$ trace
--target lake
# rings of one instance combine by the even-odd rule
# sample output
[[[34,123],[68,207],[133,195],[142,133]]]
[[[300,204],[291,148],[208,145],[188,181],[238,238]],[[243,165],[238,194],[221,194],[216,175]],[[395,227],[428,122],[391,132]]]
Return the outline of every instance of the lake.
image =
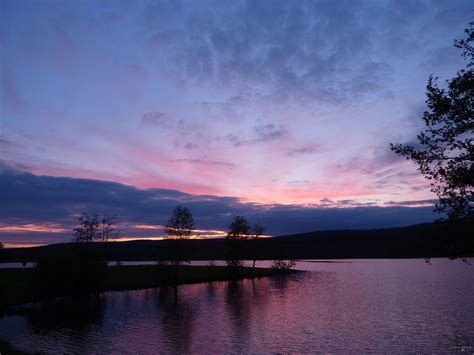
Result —
[[[460,261],[433,258],[431,265],[419,260],[350,260],[342,262],[297,262],[297,268],[310,271],[291,275],[234,282],[216,282],[165,288],[120,292],[110,292],[80,300],[11,307],[0,320],[0,339],[5,340],[21,350],[51,353],[102,353],[115,352],[154,353],[158,352],[201,353],[334,352],[419,353],[474,351],[474,267]]]

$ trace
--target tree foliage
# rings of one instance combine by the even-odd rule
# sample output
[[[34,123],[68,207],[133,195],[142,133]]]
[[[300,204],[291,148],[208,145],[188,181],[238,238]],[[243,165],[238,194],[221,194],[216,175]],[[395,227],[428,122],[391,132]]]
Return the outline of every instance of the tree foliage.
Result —
[[[177,206],[173,211],[165,227],[165,231],[167,238],[174,239],[188,239],[192,236],[194,228],[194,219],[189,209],[181,206]]]
[[[99,225],[98,216],[86,213],[83,213],[78,219],[79,226],[74,229],[74,236],[75,234],[74,242],[93,242],[97,238]]]
[[[469,28],[465,30],[467,37],[454,43],[456,47],[462,49],[462,54],[467,62],[467,67],[457,72],[455,77],[446,81],[446,87],[439,87],[436,76],[430,75],[426,89],[426,98],[427,109],[422,116],[426,129],[417,135],[417,145],[391,144],[391,149],[396,153],[416,163],[420,172],[431,182],[432,191],[437,194],[439,201],[435,207],[438,212],[447,212],[451,220],[474,217],[474,119],[473,115],[474,111],[474,50],[472,44],[474,40],[474,22],[471,22]]]
[[[242,216],[235,216],[233,221],[232,222],[229,226],[229,230],[226,236],[227,239],[232,239],[236,240],[241,239],[246,239],[250,236],[252,235],[252,230],[250,225],[248,221]]]
[[[241,216],[235,216],[233,221],[229,226],[229,230],[226,237],[231,243],[229,246],[230,248],[226,262],[227,265],[233,267],[242,266],[243,262],[236,257],[240,245],[238,241],[241,240],[250,239],[248,238],[256,239],[265,233],[265,229],[262,226],[255,224],[253,229],[245,217]],[[253,267],[255,267],[256,258],[253,261]]]
[[[120,231],[115,228],[116,216],[114,215],[104,215],[100,220],[99,240],[105,242],[106,242],[110,241],[119,237],[120,233]]]
[[[119,237],[120,233],[121,232],[115,229],[116,215],[105,215],[99,218],[99,215],[84,213],[77,219],[79,224],[74,230],[74,237],[73,241],[78,242],[87,242],[100,241],[107,242]]]
[[[3,249],[5,245],[4,244],[3,242],[0,242],[0,249]]]
[[[255,239],[256,239],[262,236],[265,232],[265,228],[263,226],[256,224],[255,224],[252,231],[252,238]]]

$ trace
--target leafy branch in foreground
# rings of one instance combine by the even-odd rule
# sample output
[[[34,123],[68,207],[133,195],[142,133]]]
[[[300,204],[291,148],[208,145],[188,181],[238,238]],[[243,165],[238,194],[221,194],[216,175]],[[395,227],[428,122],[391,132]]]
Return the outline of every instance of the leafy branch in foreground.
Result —
[[[430,76],[426,90],[427,97],[426,102],[428,110],[424,112],[422,119],[427,129],[417,135],[418,142],[414,145],[391,144],[391,148],[395,153],[415,162],[425,178],[431,181],[432,191],[437,194],[439,201],[436,206],[436,211],[448,213],[449,219],[454,220],[469,218],[473,218],[474,214],[474,114],[474,49],[471,43],[474,41],[474,22],[471,22],[469,28],[465,30],[467,38],[453,42],[456,47],[462,49],[462,55],[468,63],[466,69],[459,70],[455,77],[446,81],[447,87],[443,88],[438,85],[436,77]]]

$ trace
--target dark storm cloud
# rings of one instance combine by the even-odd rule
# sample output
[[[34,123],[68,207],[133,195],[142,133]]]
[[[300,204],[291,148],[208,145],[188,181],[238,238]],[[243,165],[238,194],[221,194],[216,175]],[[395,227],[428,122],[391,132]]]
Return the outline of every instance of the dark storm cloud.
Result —
[[[431,207],[409,208],[397,206],[384,208],[363,204],[350,200],[333,201],[325,198],[318,204],[308,207],[297,205],[264,205],[242,202],[237,198],[206,195],[193,195],[174,190],[160,189],[148,189],[144,190],[121,184],[105,181],[45,176],[39,176],[10,167],[0,170],[0,197],[2,201],[0,208],[0,217],[3,225],[15,225],[33,223],[46,223],[57,224],[67,229],[72,228],[75,216],[85,211],[98,214],[107,213],[116,214],[122,222],[130,224],[164,224],[173,208],[178,204],[188,206],[194,215],[199,228],[226,228],[234,215],[244,215],[253,223],[265,224],[268,232],[275,235],[325,229],[370,228],[398,226],[433,220],[435,216]],[[403,201],[400,205],[416,205],[418,201]]]

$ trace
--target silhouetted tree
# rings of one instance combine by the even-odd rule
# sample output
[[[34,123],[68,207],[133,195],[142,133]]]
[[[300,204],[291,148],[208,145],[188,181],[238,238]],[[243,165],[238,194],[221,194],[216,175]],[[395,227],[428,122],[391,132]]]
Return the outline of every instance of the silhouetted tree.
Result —
[[[188,239],[192,236],[194,227],[194,219],[189,209],[185,207],[177,206],[173,211],[171,216],[168,221],[165,227],[165,231],[167,238],[174,239]]]
[[[98,238],[99,232],[99,223],[98,216],[86,213],[84,213],[78,218],[79,226],[74,229],[74,233],[75,237],[72,241],[79,242],[92,242]]]
[[[474,22],[470,22],[469,28],[465,30],[467,38],[453,42],[456,47],[462,49],[462,54],[467,62],[467,68],[460,70],[454,78],[446,80],[447,88],[438,87],[437,77],[430,76],[427,86],[426,99],[428,110],[424,112],[422,119],[427,129],[417,135],[418,142],[414,145],[391,144],[391,149],[396,153],[417,163],[419,171],[423,174],[425,178],[431,181],[432,191],[437,194],[439,201],[436,206],[437,212],[447,212],[450,219],[454,220],[466,218],[473,218],[474,214],[474,114],[474,49],[472,45],[474,38]]]
[[[262,236],[265,232],[265,228],[257,224],[255,224],[252,231],[252,238],[255,240]],[[254,257],[253,264],[253,270],[255,267],[256,259]]]
[[[4,244],[3,242],[0,242],[0,249],[3,249],[5,245]]]
[[[192,236],[194,228],[194,219],[189,209],[181,206],[177,206],[173,211],[165,227],[165,231],[167,238],[172,239],[188,239]],[[175,254],[174,267],[175,265],[175,283],[178,284],[178,273],[179,265],[184,262],[179,256],[179,250],[177,250]]]
[[[234,267],[242,266],[243,262],[237,258],[235,254],[237,251],[239,244],[239,240],[248,239],[252,234],[252,229],[248,221],[242,216],[235,216],[233,221],[229,226],[229,230],[225,238],[229,240],[230,252],[225,263],[229,266]]]
[[[106,242],[118,238],[121,232],[115,229],[116,215],[105,215],[100,218],[94,214],[83,213],[78,219],[79,225],[78,227],[74,228],[74,233],[75,237],[72,241],[79,242],[92,242],[96,240]]]
[[[104,215],[100,220],[100,224],[99,237],[98,239],[104,242],[107,242],[118,238],[120,234],[120,231],[115,229],[116,215]]]
[[[229,226],[229,231],[227,234],[226,238],[229,239],[246,239],[252,234],[251,227],[247,220],[242,216],[235,216],[233,221]]]

